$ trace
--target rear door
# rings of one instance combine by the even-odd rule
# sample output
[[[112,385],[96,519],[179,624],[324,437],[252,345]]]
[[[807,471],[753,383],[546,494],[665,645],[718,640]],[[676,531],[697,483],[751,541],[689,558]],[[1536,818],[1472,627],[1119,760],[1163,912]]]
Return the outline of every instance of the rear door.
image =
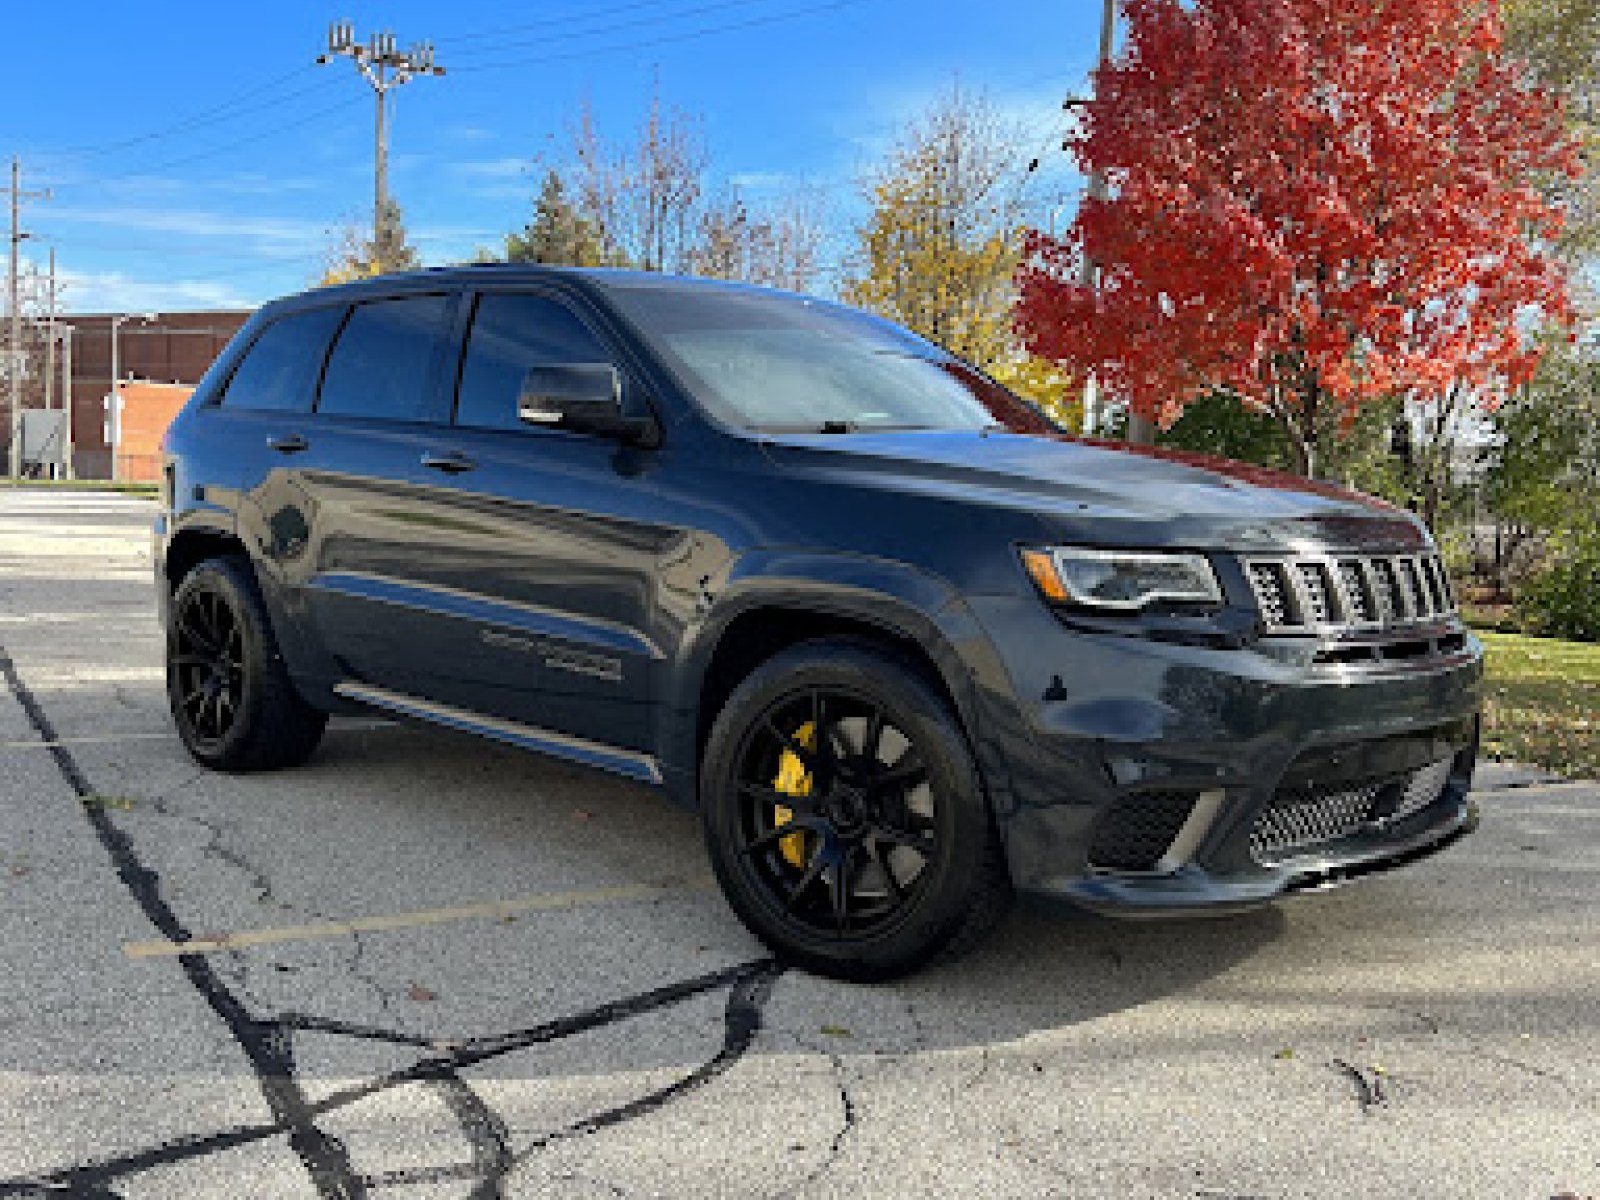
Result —
[[[302,615],[302,588],[309,566],[310,516],[303,476],[326,451],[315,444],[313,411],[317,386],[331,341],[346,316],[348,305],[341,303],[293,310],[272,320],[257,334],[222,389],[213,422],[226,433],[227,443],[208,455],[212,461],[232,463],[238,475],[226,483],[239,487],[237,509],[240,536],[251,548],[280,645],[296,674],[306,679],[325,674],[315,637],[309,637]]]
[[[439,612],[451,614],[427,639],[432,697],[477,712],[632,750],[651,749],[650,702],[662,656],[651,635],[659,620],[662,569],[683,553],[689,534],[661,521],[655,480],[663,451],[626,447],[610,439],[524,425],[516,414],[522,379],[529,367],[608,362],[624,374],[624,406],[637,416],[651,411],[618,346],[602,332],[594,316],[556,292],[521,289],[483,291],[469,298],[453,423],[432,449],[433,458],[456,466],[429,472],[428,524],[439,533],[415,567],[418,579],[436,591]]]
[[[448,398],[442,382],[444,348],[457,298],[448,291],[390,296],[352,304],[327,356],[298,482],[308,541],[304,597],[307,618],[337,678],[415,695],[427,686],[427,656],[418,652],[418,637],[430,627],[425,592],[418,589],[432,545],[448,534],[438,528],[423,494],[432,474],[422,463],[448,415]]]

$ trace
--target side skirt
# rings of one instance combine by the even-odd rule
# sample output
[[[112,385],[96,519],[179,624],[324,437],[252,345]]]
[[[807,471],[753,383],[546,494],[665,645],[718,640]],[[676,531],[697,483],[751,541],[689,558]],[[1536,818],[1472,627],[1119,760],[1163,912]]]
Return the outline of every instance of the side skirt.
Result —
[[[653,756],[469,711],[373,686],[349,681],[338,683],[333,690],[339,697],[566,760],[617,774],[658,787],[664,782],[657,759]]]

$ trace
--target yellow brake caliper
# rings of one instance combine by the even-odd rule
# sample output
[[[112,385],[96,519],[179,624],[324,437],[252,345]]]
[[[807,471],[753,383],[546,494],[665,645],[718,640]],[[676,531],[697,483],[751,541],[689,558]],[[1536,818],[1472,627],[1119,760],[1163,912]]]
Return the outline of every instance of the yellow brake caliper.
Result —
[[[785,795],[800,797],[811,795],[813,781],[800,758],[793,751],[786,748],[780,760],[778,773],[773,784],[774,790]],[[798,832],[779,839],[779,850],[785,860],[792,866],[803,867],[806,861],[805,833]],[[794,740],[807,750],[814,749],[814,725],[808,721],[795,730]],[[794,818],[793,810],[779,804],[774,810],[774,828],[779,828]]]

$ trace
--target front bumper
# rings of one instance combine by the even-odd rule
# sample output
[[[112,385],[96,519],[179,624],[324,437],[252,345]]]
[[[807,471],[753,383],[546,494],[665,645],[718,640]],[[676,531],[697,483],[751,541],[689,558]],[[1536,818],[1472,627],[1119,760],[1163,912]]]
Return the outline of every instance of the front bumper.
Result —
[[[978,747],[1004,837],[1013,880],[1020,891],[1116,915],[1151,916],[1250,908],[1293,892],[1324,888],[1408,863],[1442,849],[1476,827],[1476,814],[1468,799],[1476,749],[1482,673],[1481,647],[1460,628],[1451,630],[1450,649],[1373,671],[1318,665],[1304,643],[1263,643],[1241,649],[1218,649],[1063,629],[1052,614],[1030,599],[993,597],[976,607],[998,655],[993,678],[980,681],[986,700]],[[1362,799],[1370,786],[1374,812],[1320,836],[1262,849],[1270,812],[1281,825],[1288,800],[1321,795],[1337,812],[1344,796]],[[1143,862],[1104,852],[1108,824],[1132,815],[1149,853]],[[1406,781],[1431,770],[1429,795],[1401,812],[1390,811]],[[1180,813],[1164,826],[1158,814],[1176,804]]]

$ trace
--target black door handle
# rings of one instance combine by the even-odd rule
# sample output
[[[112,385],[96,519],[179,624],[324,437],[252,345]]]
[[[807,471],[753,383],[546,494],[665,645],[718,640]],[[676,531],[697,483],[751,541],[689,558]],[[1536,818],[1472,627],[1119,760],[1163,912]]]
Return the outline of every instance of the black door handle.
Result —
[[[425,467],[451,474],[458,474],[474,469],[476,464],[462,452],[453,450],[441,453],[430,452],[423,455],[420,463]]]
[[[297,453],[308,449],[310,444],[304,437],[297,433],[292,434],[268,436],[267,445],[272,449],[281,453],[288,454]]]

